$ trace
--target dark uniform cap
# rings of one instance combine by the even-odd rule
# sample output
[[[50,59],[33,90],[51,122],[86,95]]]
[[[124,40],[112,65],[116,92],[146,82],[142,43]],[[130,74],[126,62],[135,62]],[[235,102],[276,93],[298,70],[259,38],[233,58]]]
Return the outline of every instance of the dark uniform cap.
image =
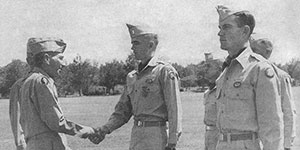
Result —
[[[39,53],[44,52],[56,52],[63,53],[66,47],[66,43],[61,39],[53,37],[46,37],[44,38],[29,38],[27,44],[27,57],[32,57]]]

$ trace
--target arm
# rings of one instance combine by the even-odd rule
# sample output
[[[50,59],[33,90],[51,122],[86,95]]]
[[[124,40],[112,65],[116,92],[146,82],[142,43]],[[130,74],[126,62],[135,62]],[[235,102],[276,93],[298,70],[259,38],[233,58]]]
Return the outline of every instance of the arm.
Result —
[[[256,106],[258,123],[259,128],[258,133],[263,145],[264,150],[281,150],[283,143],[283,129],[281,105],[281,100],[279,94],[279,82],[278,78],[275,74],[273,68],[269,66],[263,68],[258,67],[257,74],[255,93]]]
[[[131,103],[130,98],[127,93],[128,93],[127,91],[128,87],[126,86],[124,89],[124,91],[115,107],[115,110],[110,117],[107,123],[103,126],[100,128],[107,134],[108,134],[117,129],[129,121],[132,115],[132,107]]]
[[[36,85],[34,91],[37,96],[40,113],[41,118],[50,129],[57,132],[80,137],[84,138],[89,134],[94,133],[94,130],[90,127],[88,127],[74,123],[70,121],[66,120],[60,107],[57,100],[57,96],[55,95],[56,91],[56,89],[53,84],[48,83],[36,82]]]
[[[182,111],[180,95],[179,87],[178,82],[178,75],[175,69],[171,66],[165,66],[162,70],[161,76],[161,80],[164,97],[165,102],[167,107],[168,115],[169,130],[169,134],[168,145],[176,145],[180,135],[182,131]]]
[[[291,148],[293,144],[293,141],[295,137],[295,131],[296,125],[295,127],[296,120],[295,122],[296,113],[294,101],[293,96],[292,89],[290,81],[290,77],[288,75],[281,77],[281,90],[282,108],[283,113],[284,129],[284,147],[287,148]]]
[[[20,94],[19,92],[21,84],[22,83],[21,80],[18,80],[12,87],[10,91],[9,111],[9,116],[10,118],[12,131],[14,136],[15,144],[18,150],[24,150],[26,146],[26,145],[22,128],[20,124],[20,106],[19,102],[20,98]]]

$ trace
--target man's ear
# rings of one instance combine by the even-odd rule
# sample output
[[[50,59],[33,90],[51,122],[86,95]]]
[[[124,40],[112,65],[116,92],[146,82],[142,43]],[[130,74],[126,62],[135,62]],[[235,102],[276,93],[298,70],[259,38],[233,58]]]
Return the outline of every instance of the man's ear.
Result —
[[[150,41],[149,43],[149,47],[150,49],[154,47],[154,43],[155,45],[154,41]]]
[[[248,38],[250,35],[250,27],[247,25],[244,26],[243,34],[247,36]]]
[[[50,60],[51,56],[49,54],[45,53],[43,59],[46,64],[50,64]]]

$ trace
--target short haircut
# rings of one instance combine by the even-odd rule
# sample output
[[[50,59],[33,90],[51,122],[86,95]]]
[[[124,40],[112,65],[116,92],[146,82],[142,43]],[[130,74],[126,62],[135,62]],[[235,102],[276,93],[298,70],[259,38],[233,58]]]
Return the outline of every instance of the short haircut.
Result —
[[[252,34],[255,26],[255,21],[254,16],[247,11],[240,11],[242,12],[237,12],[232,15],[236,16],[235,20],[238,26],[238,27],[242,27],[246,25],[248,25],[250,28],[250,35]]]

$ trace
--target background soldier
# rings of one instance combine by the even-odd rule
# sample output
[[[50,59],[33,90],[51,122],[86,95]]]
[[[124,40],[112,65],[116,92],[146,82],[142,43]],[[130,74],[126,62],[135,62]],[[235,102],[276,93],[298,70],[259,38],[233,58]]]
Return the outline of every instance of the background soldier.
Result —
[[[205,108],[204,119],[204,124],[206,125],[205,140],[205,150],[216,150],[216,146],[218,141],[218,134],[219,132],[216,126],[217,116],[217,105],[215,81],[217,79],[221,72],[221,67],[218,63],[213,60],[209,60],[208,62],[207,60],[205,66],[206,70],[204,76],[205,79],[208,80],[209,84],[209,88],[204,94],[204,104]]]
[[[291,78],[288,73],[279,68],[274,64],[272,64],[272,65],[276,72],[280,80],[280,84],[281,90],[280,88],[281,93],[282,109],[283,113],[284,129],[284,146],[285,150],[289,150],[291,149],[293,145],[293,141],[295,137],[296,129],[295,122],[296,112],[292,90],[291,82]],[[251,49],[256,53],[262,55],[264,58],[269,59],[273,50],[273,46],[272,42],[267,39],[251,39],[250,42]]]
[[[104,126],[100,127],[98,133],[104,138],[105,134],[109,134],[116,129],[127,123],[131,116],[134,116],[134,125],[132,129],[130,145],[130,150],[168,150],[175,149],[176,144],[181,132],[182,110],[178,82],[178,75],[175,69],[169,64],[159,60],[154,56],[158,42],[157,35],[153,33],[147,32],[140,27],[127,24],[131,38],[132,49],[136,59],[141,61],[138,67],[138,70],[130,72],[127,77],[126,86],[122,95],[119,101],[115,107],[115,111]],[[95,143],[99,142],[104,139],[90,137],[90,140]],[[166,125],[168,123],[169,131],[167,136]]]
[[[223,6],[218,6],[217,10],[219,14],[219,25],[220,31],[217,33],[220,38],[221,49],[226,50],[229,55],[226,59],[223,66],[224,70],[216,82],[216,94],[218,101],[218,107],[217,126],[220,132],[220,138],[217,146],[217,150],[240,150],[245,149],[260,150],[259,139],[262,143],[264,150],[283,150],[283,121],[282,116],[281,101],[279,93],[279,80],[271,64],[265,59],[259,55],[252,52],[248,45],[249,38],[253,31],[255,24],[254,16],[247,11],[233,11]]]
[[[57,90],[53,79],[59,76],[61,70],[64,65],[62,52],[63,53],[67,45],[61,39],[53,38],[30,38],[28,41],[28,47],[27,51],[31,54],[34,59],[34,67],[28,78],[24,82],[21,88],[21,98],[20,107],[21,113],[20,120],[23,131],[24,129],[24,134],[27,145],[26,149],[33,150],[62,150],[69,149],[66,143],[66,139],[65,134],[81,137],[82,138],[86,138],[90,134],[95,132],[91,127],[82,126],[66,120],[62,113],[58,100]],[[63,132],[64,134],[58,134]]]
[[[25,150],[26,146],[26,143],[24,138],[24,134],[22,128],[20,124],[20,89],[22,85],[30,73],[33,68],[33,61],[32,54],[28,50],[26,60],[29,66],[30,66],[30,70],[28,74],[15,82],[12,86],[10,92],[9,111],[9,115],[11,123],[11,126],[14,138],[15,143],[17,150]]]

